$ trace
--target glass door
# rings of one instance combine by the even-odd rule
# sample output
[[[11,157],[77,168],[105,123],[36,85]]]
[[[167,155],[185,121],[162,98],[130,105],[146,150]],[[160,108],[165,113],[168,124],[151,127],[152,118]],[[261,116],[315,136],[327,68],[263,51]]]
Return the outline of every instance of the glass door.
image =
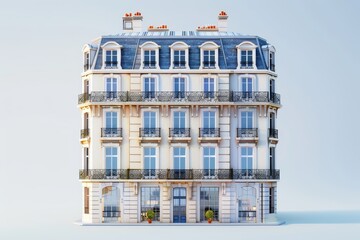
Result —
[[[173,223],[186,223],[186,188],[174,188],[173,191]]]

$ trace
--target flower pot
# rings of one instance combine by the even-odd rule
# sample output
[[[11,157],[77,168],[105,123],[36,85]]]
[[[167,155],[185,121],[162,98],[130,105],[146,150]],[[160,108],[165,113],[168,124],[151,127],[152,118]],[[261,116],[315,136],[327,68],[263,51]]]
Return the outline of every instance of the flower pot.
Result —
[[[152,223],[152,219],[147,219],[148,223],[151,224]]]
[[[210,217],[208,220],[209,225],[211,222],[212,224],[212,219]]]

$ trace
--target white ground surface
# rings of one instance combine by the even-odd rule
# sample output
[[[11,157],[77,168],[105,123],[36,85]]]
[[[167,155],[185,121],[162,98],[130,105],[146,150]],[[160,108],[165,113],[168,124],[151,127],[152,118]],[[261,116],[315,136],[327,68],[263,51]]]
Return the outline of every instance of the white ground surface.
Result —
[[[103,227],[84,227],[73,224],[73,222],[65,222],[65,218],[58,221],[51,221],[27,222],[19,221],[17,225],[8,226],[4,222],[0,229],[0,239],[4,240],[13,239],[47,239],[51,240],[64,239],[82,239],[93,240],[104,239],[108,240],[113,239],[168,239],[175,240],[179,239],[183,240],[198,239],[215,239],[219,240],[232,239],[265,239],[270,240],[274,239],[279,240],[289,239],[294,240],[311,240],[315,239],[338,240],[352,239],[356,240],[360,239],[360,211],[346,212],[283,212],[279,214],[282,220],[286,220],[287,224],[279,226],[219,226],[215,225],[195,226],[156,226],[156,225],[112,227],[113,226]]]

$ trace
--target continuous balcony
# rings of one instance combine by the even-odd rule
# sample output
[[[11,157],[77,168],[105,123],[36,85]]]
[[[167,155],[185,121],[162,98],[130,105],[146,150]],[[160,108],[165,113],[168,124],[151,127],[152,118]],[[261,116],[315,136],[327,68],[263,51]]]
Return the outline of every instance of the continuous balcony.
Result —
[[[182,142],[189,143],[191,140],[191,129],[189,128],[169,128],[169,137],[168,139],[170,143],[180,142],[181,144]]]
[[[218,143],[221,141],[220,132],[220,128],[199,128],[199,134],[198,141],[201,143]]]
[[[257,143],[258,141],[258,129],[256,128],[237,128],[237,130],[236,141],[239,143]]]
[[[280,96],[279,94],[266,91],[254,91],[250,92],[232,91],[216,91],[212,92],[206,91],[188,91],[184,92],[176,91],[155,91],[151,92],[141,91],[122,91],[116,92],[97,91],[89,93],[83,93],[78,96],[78,104],[91,103],[98,103],[102,104],[111,103],[130,103],[134,104],[144,102],[167,103],[181,103],[185,102],[189,104],[202,102],[211,103],[270,103],[280,105]]]
[[[79,178],[82,180],[149,180],[280,180],[280,170],[260,169],[188,169],[184,170],[168,169],[98,169],[91,169],[87,170],[79,170]]]
[[[269,142],[273,144],[277,144],[278,142],[278,131],[277,129],[269,128],[268,130]]]
[[[159,143],[161,140],[161,128],[140,128],[139,131],[139,141],[142,142],[155,142]]]
[[[122,142],[122,128],[101,128],[101,141],[104,142]]]

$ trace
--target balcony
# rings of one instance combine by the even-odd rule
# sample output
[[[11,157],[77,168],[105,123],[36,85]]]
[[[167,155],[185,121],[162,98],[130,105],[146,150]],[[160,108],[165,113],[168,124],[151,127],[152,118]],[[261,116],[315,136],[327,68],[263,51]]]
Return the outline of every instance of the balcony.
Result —
[[[178,69],[182,69],[186,68],[186,61],[173,61],[173,68]]]
[[[122,128],[101,128],[101,141],[104,142],[122,142]]]
[[[90,135],[90,129],[86,128],[88,129],[81,129],[80,132],[80,143],[83,144],[88,144],[90,139],[89,133]]]
[[[246,180],[280,180],[280,170],[260,169],[182,169],[184,170],[178,169],[90,169],[88,170],[79,170],[79,178],[82,180],[103,180],[110,179],[133,180],[196,180]]]
[[[105,61],[105,68],[108,69],[116,69],[118,68],[117,64],[119,63],[116,61]]]
[[[83,104],[87,102],[94,103],[123,103],[130,102],[128,103],[146,102],[171,103],[182,102],[198,104],[199,103],[239,103],[272,103],[280,105],[280,94],[264,91],[241,92],[233,91],[189,91],[185,92],[177,91],[153,91],[149,92],[135,91],[127,91],[111,92],[97,91],[95,92],[79,94],[78,99],[78,103]]]
[[[256,128],[237,128],[237,132],[236,139],[237,143],[257,143],[258,141],[258,129]]]
[[[191,142],[191,137],[190,132],[191,132],[190,128],[169,128],[169,138],[168,138],[170,143],[174,143],[176,142],[183,143],[187,143]]]
[[[161,128],[140,128],[139,131],[139,141],[142,142],[152,142],[159,143],[161,140]]]
[[[269,142],[273,144],[277,144],[278,142],[278,131],[277,129],[269,128],[268,131],[269,129],[268,133],[269,133],[268,137],[269,135]]]
[[[214,69],[215,68],[216,62],[214,61],[203,61],[203,68],[210,69]]]
[[[218,143],[221,141],[220,132],[220,128],[199,128],[199,136],[198,141],[201,143]]]
[[[155,69],[156,67],[156,61],[143,61],[143,68],[146,69]]]

